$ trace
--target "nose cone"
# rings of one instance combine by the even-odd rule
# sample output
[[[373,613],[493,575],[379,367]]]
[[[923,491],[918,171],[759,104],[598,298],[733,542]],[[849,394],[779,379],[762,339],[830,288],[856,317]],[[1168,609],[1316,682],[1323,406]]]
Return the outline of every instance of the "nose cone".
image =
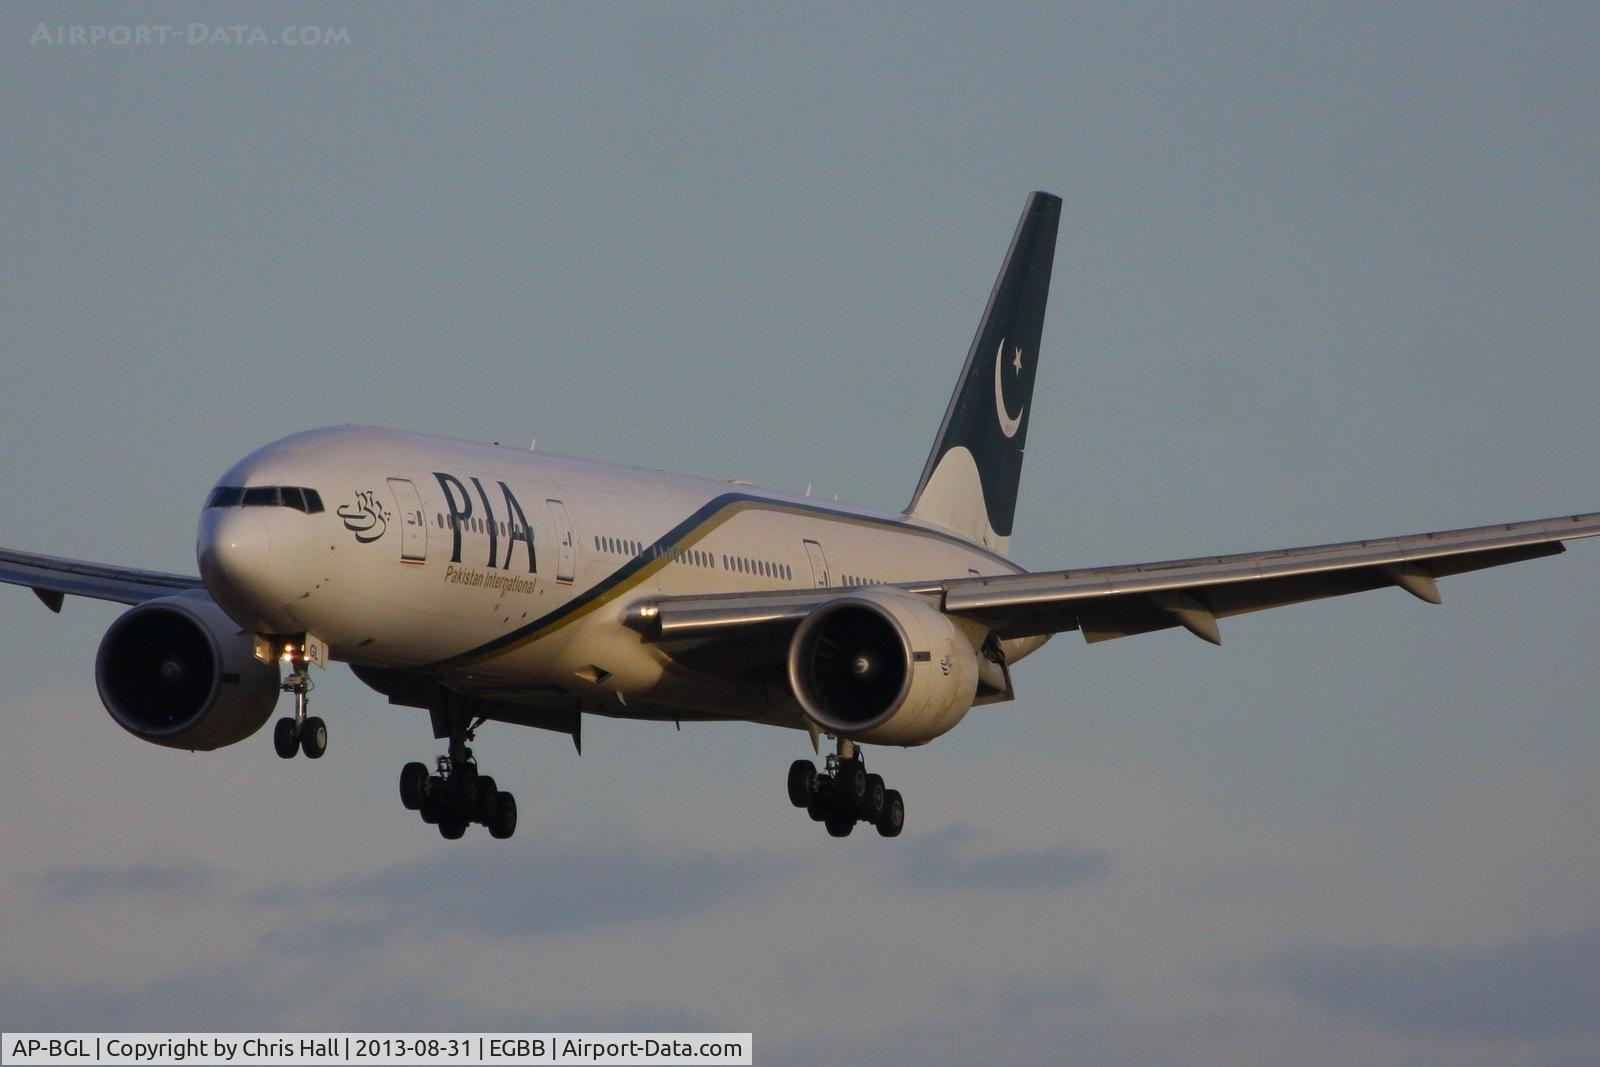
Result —
[[[204,511],[197,540],[198,561],[202,579],[213,598],[241,623],[245,622],[241,615],[254,615],[261,600],[260,581],[268,566],[270,551],[268,528],[263,518],[247,509],[229,508],[211,508]]]

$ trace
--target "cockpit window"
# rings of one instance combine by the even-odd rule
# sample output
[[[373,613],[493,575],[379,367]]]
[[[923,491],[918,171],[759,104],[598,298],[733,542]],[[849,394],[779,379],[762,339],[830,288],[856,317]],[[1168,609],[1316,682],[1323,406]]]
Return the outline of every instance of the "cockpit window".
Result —
[[[265,506],[278,506],[282,503],[278,487],[249,487],[245,489],[242,503],[244,507]]]
[[[302,487],[256,486],[250,487],[218,486],[213,492],[207,503],[206,507],[258,507],[277,506],[288,507],[309,514],[317,514],[325,511],[322,500],[317,490]]]

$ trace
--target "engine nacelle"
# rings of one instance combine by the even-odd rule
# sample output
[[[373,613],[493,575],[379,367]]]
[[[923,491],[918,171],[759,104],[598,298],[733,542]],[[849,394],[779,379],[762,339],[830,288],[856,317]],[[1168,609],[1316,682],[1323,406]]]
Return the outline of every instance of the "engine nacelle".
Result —
[[[869,589],[825,602],[803,620],[792,638],[787,659],[791,690],[805,713],[822,730],[854,740],[901,745],[921,745],[953,728],[973,705],[979,678],[979,664],[972,640],[951,619],[914,595],[886,589]]]
[[[235,743],[255,733],[269,718],[280,694],[278,663],[263,663],[254,657],[254,634],[244,631],[206,597],[181,595],[150,600],[131,609],[112,624],[102,641],[96,658],[96,682],[103,704],[117,723],[143,741],[179,749],[210,750]]]

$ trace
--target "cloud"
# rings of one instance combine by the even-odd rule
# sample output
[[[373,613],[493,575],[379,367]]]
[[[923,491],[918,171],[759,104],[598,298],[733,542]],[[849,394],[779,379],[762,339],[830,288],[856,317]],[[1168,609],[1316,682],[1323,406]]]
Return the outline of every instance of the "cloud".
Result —
[[[468,934],[492,939],[529,938],[627,924],[699,916],[747,895],[796,867],[795,861],[764,853],[729,859],[702,852],[663,854],[630,845],[548,843],[524,849],[488,844],[457,849],[444,863],[434,856],[390,866],[375,873],[308,888],[275,887],[253,895],[254,902],[314,916],[299,935],[282,941],[275,936],[262,942],[290,955],[308,955],[362,946],[375,949],[397,934]]]
[[[150,894],[194,896],[211,887],[215,878],[215,869],[203,866],[164,866],[149,863],[120,866],[85,865],[53,867],[33,878],[40,899],[48,904],[70,903],[133,894]]]
[[[239,965],[195,967],[176,974],[133,983],[85,982],[36,983],[17,977],[0,978],[0,1027],[8,1031],[140,1031],[209,1029],[227,1031],[292,1030],[498,1031],[611,1032],[660,1031],[716,1032],[729,1028],[721,1021],[699,1013],[647,1005],[609,1006],[600,1010],[541,1015],[533,1010],[507,1012],[484,1007],[479,999],[455,994],[453,983],[346,966],[347,961],[329,957],[310,963],[264,969],[260,961]]]
[[[1108,1023],[1106,984],[1092,977],[1067,974],[1041,975],[1010,974],[979,986],[962,985],[951,988],[925,1017],[866,1032],[838,1033],[819,1031],[796,1040],[763,1045],[757,1033],[758,1061],[795,1067],[850,1062],[871,1063],[890,1067],[936,1063],[978,1063],[998,1060],[1014,1065],[1055,1065],[1065,1062],[1098,1064],[1104,1067],[1149,1062],[1117,1052]]]
[[[908,841],[895,853],[895,880],[904,885],[921,890],[1017,890],[1066,889],[1102,879],[1110,869],[1110,853],[1097,850],[1080,850],[1065,846],[1036,850],[997,851],[986,855],[963,855],[958,847],[978,836],[975,827],[954,825]]]
[[[1600,1035],[1600,931],[1599,927],[1567,935],[1542,934],[1504,945],[1471,949],[1313,948],[1280,952],[1269,964],[1270,976],[1299,1000],[1337,1016],[1358,1019],[1387,1030],[1410,1035],[1442,1035],[1481,1039],[1552,1040],[1583,1034]]]
[[[187,1030],[196,1018],[217,1029],[256,1028],[259,1020],[279,1019],[288,1006],[284,990],[274,986],[249,967],[200,968],[127,986],[101,982],[34,983],[14,976],[0,981],[0,1018],[6,1030],[75,1031],[90,1029],[140,1031],[168,1029]]]

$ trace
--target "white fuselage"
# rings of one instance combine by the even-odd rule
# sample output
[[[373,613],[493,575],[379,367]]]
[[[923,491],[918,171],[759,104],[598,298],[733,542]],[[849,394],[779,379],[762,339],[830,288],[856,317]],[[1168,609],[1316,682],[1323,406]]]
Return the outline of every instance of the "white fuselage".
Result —
[[[758,673],[707,670],[645,641],[623,623],[626,607],[644,597],[875,584],[1021,572],[1007,559],[943,530],[889,514],[729,483],[363,426],[305,431],[266,446],[235,465],[217,486],[314,488],[324,510],[276,506],[209,506],[202,512],[196,549],[209,594],[242,626],[267,634],[312,634],[324,641],[334,657],[361,666],[431,672],[459,688],[521,701],[636,718],[745,718],[800,725],[786,690]]]

